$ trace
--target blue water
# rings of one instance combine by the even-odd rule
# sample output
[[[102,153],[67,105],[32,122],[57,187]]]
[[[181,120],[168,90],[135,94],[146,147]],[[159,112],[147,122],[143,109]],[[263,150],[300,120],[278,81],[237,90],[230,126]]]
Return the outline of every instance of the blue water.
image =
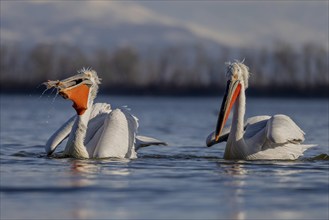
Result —
[[[328,143],[329,125],[327,100],[280,99],[271,99],[247,98],[247,117],[257,115],[282,113],[290,116],[306,133],[306,142],[319,145],[307,151],[304,157],[296,161],[227,161],[222,159],[225,143],[209,148],[205,147],[205,138],[215,128],[221,98],[169,98],[100,96],[96,101],[112,103],[112,107],[128,105],[140,121],[139,134],[151,136],[167,141],[170,146],[144,148],[138,152],[138,160],[121,159],[82,160],[66,158],[49,158],[45,156],[43,146],[52,133],[74,113],[70,102],[54,96],[0,96],[1,108],[1,130],[0,157],[1,161],[0,196],[0,219],[229,219],[328,219],[329,161],[317,156],[328,153]]]

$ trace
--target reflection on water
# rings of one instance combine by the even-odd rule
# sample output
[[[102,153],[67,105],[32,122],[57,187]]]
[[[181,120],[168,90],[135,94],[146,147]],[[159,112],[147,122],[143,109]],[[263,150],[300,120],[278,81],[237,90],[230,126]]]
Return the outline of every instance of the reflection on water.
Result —
[[[234,163],[224,164],[226,163],[222,164],[221,165],[223,170],[229,175],[234,176],[238,176],[240,177],[247,174],[247,171],[243,168],[243,164],[236,163],[232,162]]]
[[[93,179],[87,177],[93,177],[89,174],[93,173],[97,173],[99,171],[99,167],[94,164],[90,163],[85,160],[73,160],[71,163],[70,175],[68,179],[68,185],[75,187],[85,187],[92,186],[94,183]]]
[[[225,164],[222,168],[227,174],[228,175],[232,178],[230,182],[230,189],[231,195],[232,196],[228,197],[228,202],[232,208],[232,211],[230,219],[240,220],[244,220],[246,216],[245,215],[245,201],[243,195],[245,194],[244,190],[245,182],[244,180],[246,176],[247,172],[243,165],[244,164],[235,164],[231,163],[233,164]]]
[[[94,177],[100,175],[108,177],[112,184],[115,186],[117,182],[111,180],[115,179],[115,176],[126,176],[130,174],[129,168],[123,167],[119,167],[115,165],[119,164],[122,166],[127,166],[129,162],[128,158],[119,160],[117,159],[87,160],[77,160],[73,159],[71,162],[71,168],[70,170],[71,176],[74,181],[78,181],[78,184],[75,186],[83,186],[92,185],[92,181]],[[121,181],[117,187],[122,187],[122,183]]]
[[[94,164],[87,160],[73,160],[71,164],[71,170],[73,174],[90,173],[96,173],[100,171],[100,167],[95,164]]]
[[[114,177],[119,176],[126,176],[130,174],[129,169],[124,167],[120,168],[118,166],[114,166],[114,164],[119,164],[124,166],[128,166],[129,160],[125,159],[120,160],[116,159],[88,160],[71,159],[70,162],[69,178],[65,178],[67,179],[66,185],[77,188],[79,187],[85,188],[85,192],[91,191],[95,192],[99,191],[103,191],[105,193],[110,193],[114,190],[121,190],[129,187],[128,181],[119,181]],[[87,198],[86,200],[74,199],[71,205],[70,216],[74,219],[88,219],[96,215],[97,217],[97,203],[90,203]],[[124,210],[119,209],[110,214],[116,216],[124,216]],[[104,176],[102,177],[107,180],[105,185],[99,184],[99,181],[96,181],[98,175]],[[96,205],[93,209],[92,207]]]
[[[74,200],[73,201],[72,208],[69,215],[71,219],[90,219],[90,217],[94,215],[93,210],[86,206],[86,201]]]
[[[0,181],[0,219],[35,219],[110,219],[265,219],[328,219],[328,177],[329,173],[328,148],[328,106],[326,101],[308,100],[276,100],[254,99],[247,103],[247,117],[256,115],[281,113],[289,115],[306,131],[306,140],[319,146],[308,150],[303,159],[296,161],[230,161],[222,160],[225,144],[220,144],[211,148],[205,148],[205,139],[215,126],[218,108],[218,98],[190,98],[112,97],[102,96],[99,101],[110,102],[114,107],[128,104],[134,114],[140,118],[139,134],[161,138],[169,143],[170,147],[152,147],[141,149],[138,153],[138,158],[133,160],[104,159],[100,160],[81,160],[61,157],[60,153],[64,148],[64,142],[53,157],[46,157],[43,146],[50,135],[74,113],[70,103],[58,100],[54,102],[32,97],[28,98],[19,96],[11,97],[5,96],[0,99],[1,104]],[[44,106],[53,105],[46,110],[34,106]]]

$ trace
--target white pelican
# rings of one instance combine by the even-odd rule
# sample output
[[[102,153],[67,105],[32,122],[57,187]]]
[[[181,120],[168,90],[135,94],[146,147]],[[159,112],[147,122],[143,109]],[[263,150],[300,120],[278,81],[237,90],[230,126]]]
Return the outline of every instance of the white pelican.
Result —
[[[209,135],[206,141],[208,147],[223,141],[227,141],[224,157],[226,159],[262,160],[294,160],[301,156],[306,149],[315,145],[300,145],[304,140],[304,133],[287,115],[261,116],[256,116],[248,119],[244,125],[244,120],[246,100],[245,91],[248,87],[249,68],[241,62],[234,62],[228,63],[226,76],[228,80],[225,94],[222,103],[217,122],[216,130]],[[231,128],[223,128],[227,120],[233,105],[235,106],[233,115]]]
[[[62,141],[68,137],[68,140],[64,152],[64,156],[79,158],[105,158],[109,157],[122,158],[137,158],[136,152],[139,148],[151,145],[166,145],[166,143],[153,138],[142,136],[137,136],[138,120],[135,116],[131,115],[126,109],[116,109],[112,110],[109,104],[105,103],[99,103],[93,104],[96,97],[100,81],[95,70],[82,68],[76,75],[61,81],[49,81],[44,83],[48,88],[56,88],[59,94],[66,99],[73,100],[73,107],[78,114],[71,118],[65,123],[50,137],[45,146],[46,155],[51,155]]]

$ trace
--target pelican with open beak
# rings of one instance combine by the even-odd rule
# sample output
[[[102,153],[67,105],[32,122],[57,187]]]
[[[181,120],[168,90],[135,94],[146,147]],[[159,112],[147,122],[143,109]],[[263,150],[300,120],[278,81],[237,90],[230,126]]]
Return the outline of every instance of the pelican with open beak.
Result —
[[[121,158],[137,158],[136,151],[142,147],[153,145],[166,145],[165,142],[150,137],[140,136],[137,135],[138,123],[138,119],[129,112],[129,110],[122,108],[112,110],[110,105],[106,103],[94,103],[94,99],[96,98],[100,81],[95,70],[82,68],[78,74],[63,80],[48,81],[44,83],[48,88],[56,88],[59,94],[64,98],[72,101],[76,114],[65,123],[50,137],[45,146],[47,155],[51,155],[63,140],[68,139],[64,152],[64,156],[79,158],[106,158],[110,157]]]
[[[76,111],[78,115],[82,115],[87,109],[90,89],[94,84],[97,85],[100,83],[99,79],[95,77],[91,77],[92,72],[84,72],[73,76],[61,81],[58,80],[54,81],[49,81],[43,84],[47,85],[47,90],[53,87],[58,90],[58,94],[62,96],[63,98],[72,100],[73,104],[73,107]],[[94,86],[94,90],[98,91],[98,86]],[[94,82],[91,80],[95,80]]]

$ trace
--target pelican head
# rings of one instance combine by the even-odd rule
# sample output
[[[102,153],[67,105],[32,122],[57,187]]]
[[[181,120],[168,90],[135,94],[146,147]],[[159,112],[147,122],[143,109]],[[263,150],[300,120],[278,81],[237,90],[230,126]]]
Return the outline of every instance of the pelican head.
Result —
[[[249,72],[249,68],[242,62],[237,61],[232,63],[230,62],[226,63],[227,67],[226,76],[229,80],[235,81],[233,80],[239,80],[241,84],[242,83],[244,84],[244,88],[247,89],[248,87],[248,81],[250,73]]]
[[[90,68],[86,69],[84,68],[80,70],[79,69],[78,74],[63,80],[50,81],[43,83],[49,88],[56,88],[58,92],[63,98],[73,100],[73,106],[77,112],[78,115],[82,115],[86,111],[90,104],[96,97],[98,89],[98,84],[100,84],[100,80],[96,72]]]
[[[226,74],[227,80],[227,84],[220,111],[219,113],[215,134],[215,140],[218,141],[221,133],[230,113],[231,110],[236,100],[240,93],[241,89],[248,89],[249,68],[241,62],[237,61],[232,63],[231,62],[227,63],[227,69]]]

